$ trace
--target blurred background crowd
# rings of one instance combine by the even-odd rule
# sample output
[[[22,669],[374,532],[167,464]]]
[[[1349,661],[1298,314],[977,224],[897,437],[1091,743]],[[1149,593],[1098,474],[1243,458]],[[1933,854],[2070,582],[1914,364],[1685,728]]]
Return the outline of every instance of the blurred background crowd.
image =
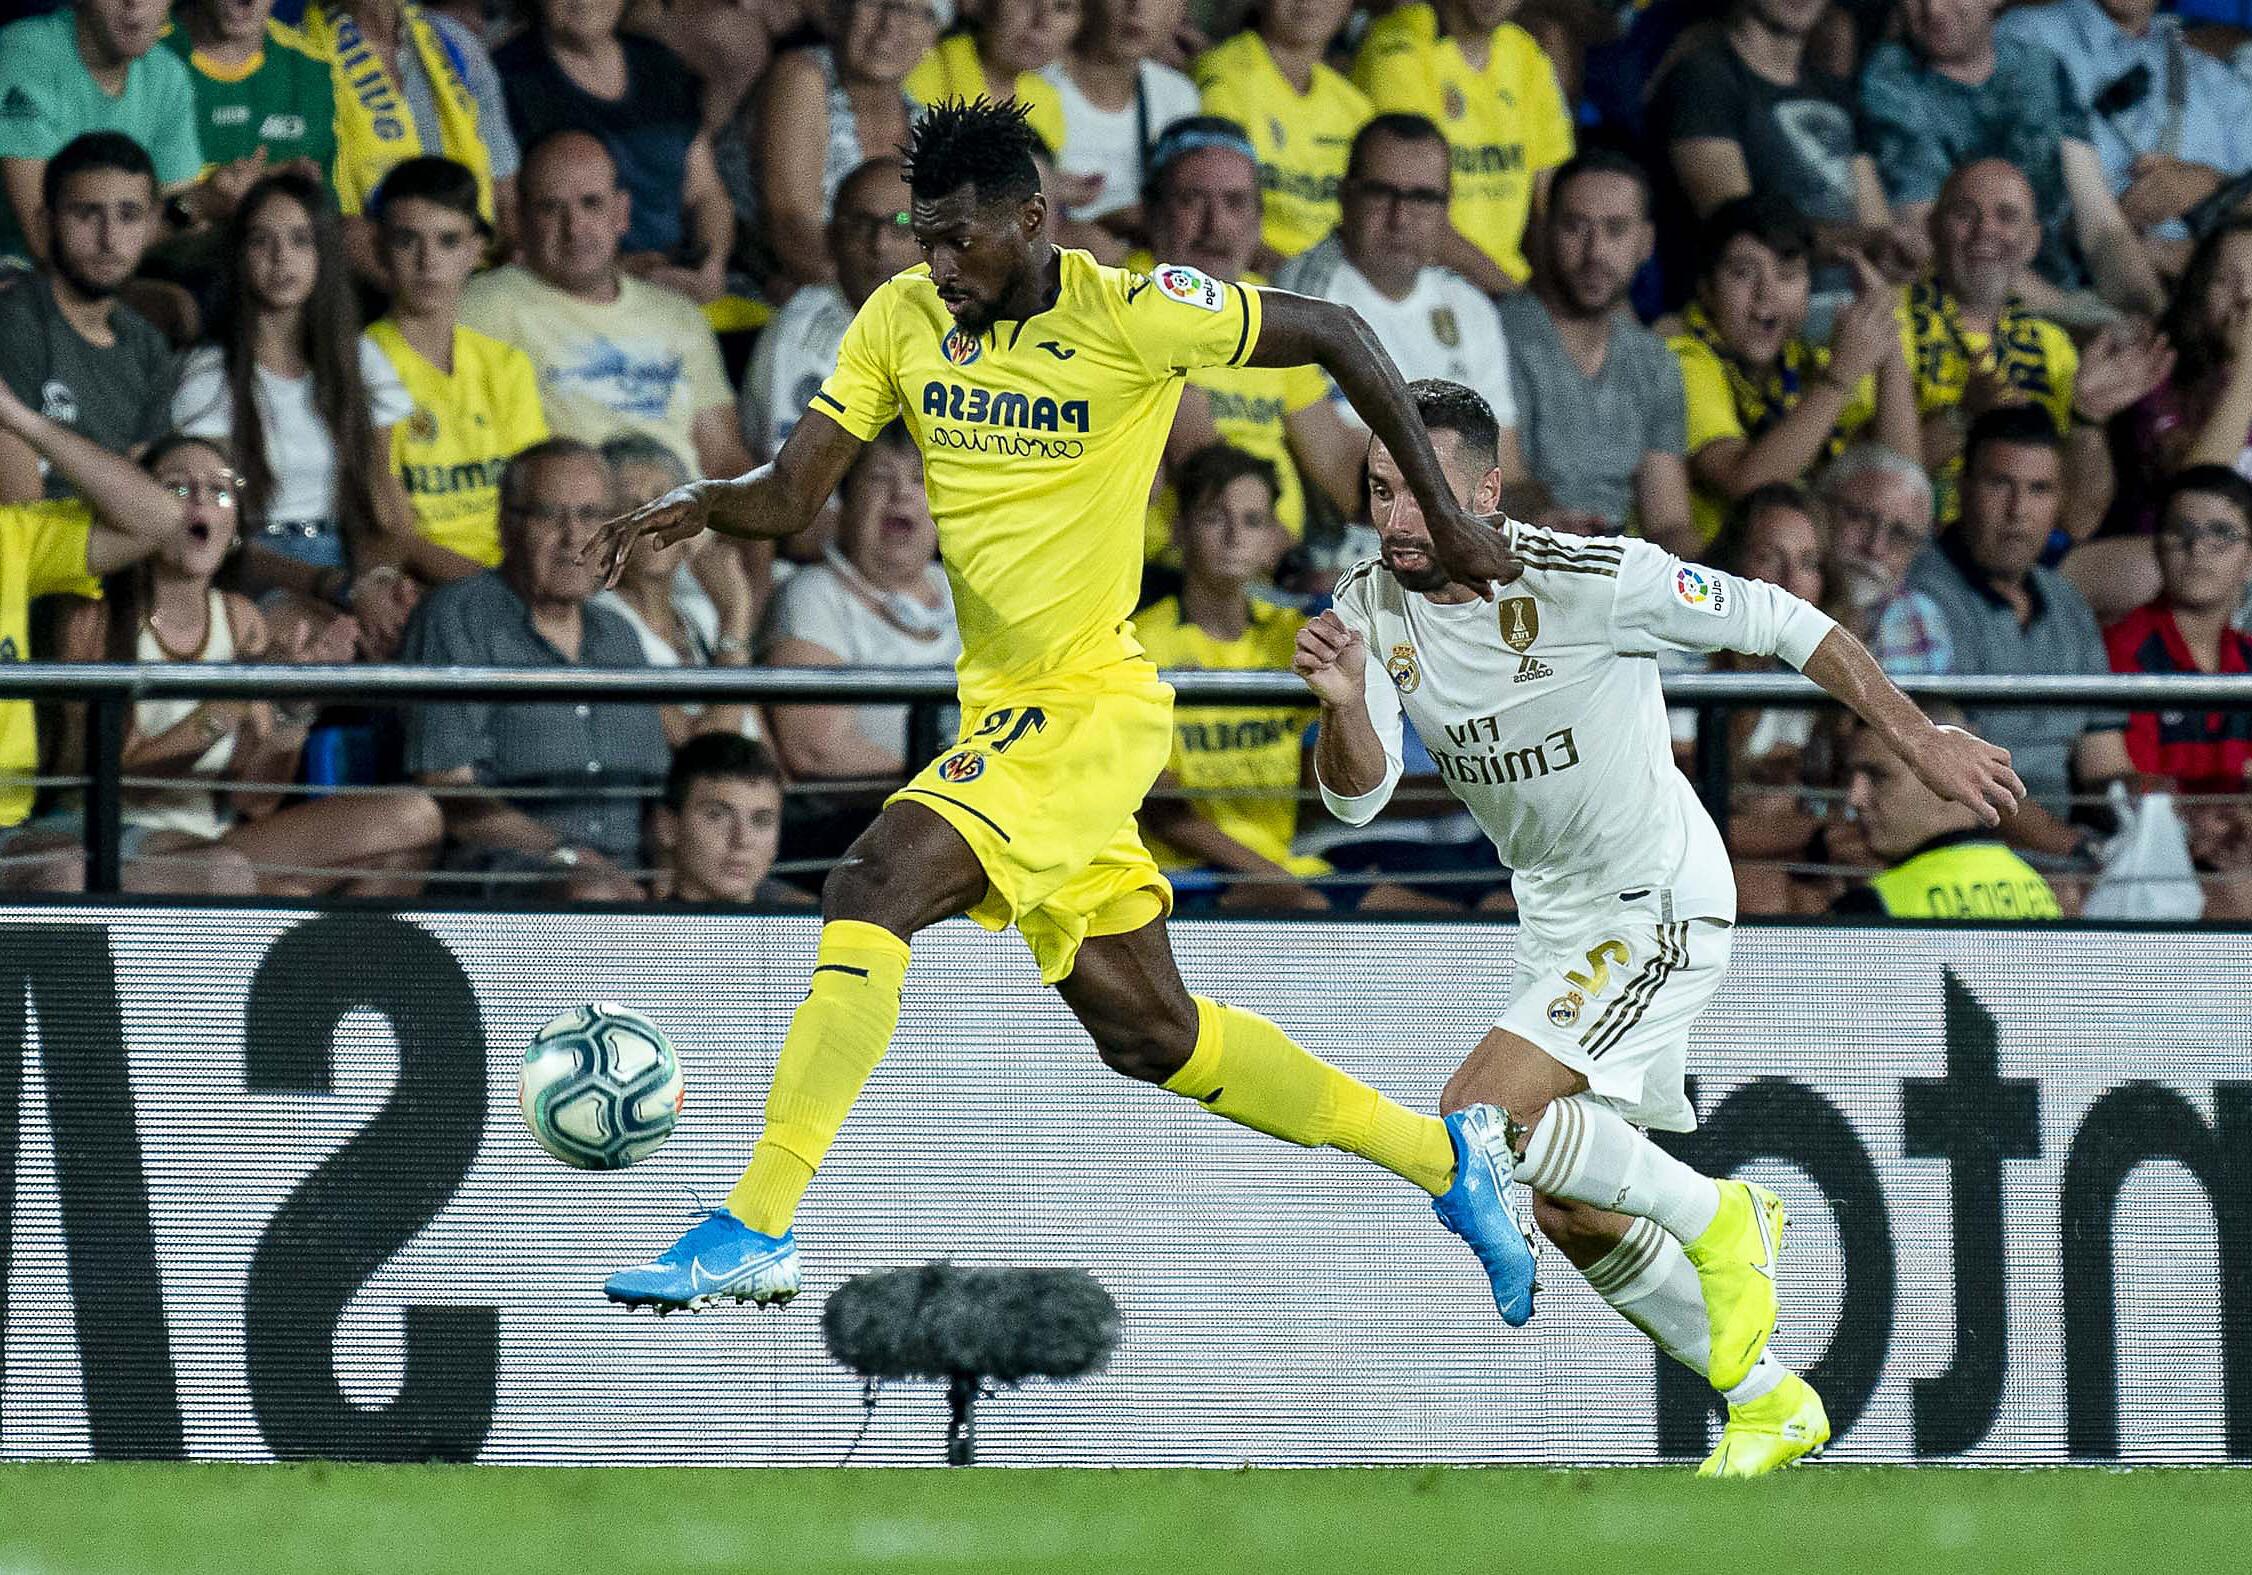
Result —
[[[1407,374],[1469,383],[1496,412],[1505,507],[1560,531],[1636,535],[1818,601],[1902,674],[2244,673],[2252,663],[2252,13],[2234,0],[2047,0],[1455,0],[1360,7],[1343,0],[422,0],[0,0],[0,660],[946,668],[960,648],[915,448],[895,432],[867,448],[816,529],[774,546],[711,538],[635,558],[612,591],[575,558],[599,521],[691,477],[732,475],[773,454],[809,401],[861,301],[916,258],[895,151],[919,105],[958,95],[1017,99],[1042,140],[1058,240],[1131,267],[1164,259],[1351,303]],[[917,761],[903,707],[436,703],[402,708],[185,700],[136,705],[125,745],[126,885],[144,891],[810,904],[828,865]],[[2075,912],[2131,794],[2171,793],[2208,916],[2252,917],[2252,712],[1976,709],[1964,720],[2012,749],[2033,799],[1998,838],[1978,835],[1869,739],[1815,709],[1675,714],[1682,761],[1722,739],[1734,786],[1725,822],[1749,913],[1883,912],[1981,917]],[[1193,373],[1147,514],[1143,643],[1164,667],[1286,670],[1297,629],[1372,542],[1356,418],[1316,368]],[[1182,709],[1173,761],[1143,826],[1191,908],[1506,912],[1507,880],[1422,755],[1387,816],[1356,829],[1304,811],[1307,709]],[[80,882],[86,723],[75,707],[0,701],[0,889],[66,891]]]

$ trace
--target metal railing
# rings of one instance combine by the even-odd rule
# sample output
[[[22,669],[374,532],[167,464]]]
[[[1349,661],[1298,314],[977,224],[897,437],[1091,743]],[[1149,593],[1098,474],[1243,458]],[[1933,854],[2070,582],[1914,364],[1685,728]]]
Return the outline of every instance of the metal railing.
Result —
[[[0,700],[76,701],[87,705],[85,848],[87,892],[114,893],[120,888],[125,744],[134,703],[166,699],[346,700],[358,703],[445,701],[615,701],[790,704],[903,703],[910,707],[909,760],[919,764],[946,747],[938,725],[943,710],[957,701],[956,678],[949,669],[798,668],[577,669],[215,664],[0,664]],[[1910,695],[1968,706],[2093,707],[2122,710],[2252,710],[2252,675],[2048,675],[2002,676],[1947,675],[1899,680]],[[1664,676],[1666,702],[1699,712],[1694,779],[1707,808],[1724,817],[1734,794],[1726,719],[1737,708],[1834,705],[1818,687],[1796,673],[1683,673]],[[1306,687],[1290,672],[1167,671],[1180,705],[1311,706]]]

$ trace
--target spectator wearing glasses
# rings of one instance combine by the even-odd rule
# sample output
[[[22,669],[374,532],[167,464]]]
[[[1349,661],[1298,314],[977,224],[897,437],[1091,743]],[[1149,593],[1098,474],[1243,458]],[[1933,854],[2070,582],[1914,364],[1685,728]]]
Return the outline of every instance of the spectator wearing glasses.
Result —
[[[191,885],[199,863],[212,891],[300,897],[323,895],[404,898],[417,893],[444,831],[436,803],[408,788],[372,795],[289,798],[260,785],[294,782],[317,701],[177,700],[142,701],[133,706],[121,764],[131,775],[177,779],[172,785],[127,789],[123,811],[131,855],[150,858],[203,854],[176,875]],[[74,601],[60,624],[57,644],[64,659],[75,661],[340,664],[352,660],[359,632],[347,616],[319,626],[293,616],[272,627],[250,600],[215,584],[237,546],[239,482],[217,440],[174,435],[151,446],[144,468],[182,504],[185,527],[153,555],[106,578],[102,602]],[[224,851],[239,855],[255,885],[240,886]]]
[[[1809,309],[1814,241],[1811,229],[1783,203],[1755,196],[1724,203],[1701,226],[1697,288],[1684,316],[1685,331],[1668,342],[1682,369],[1694,517],[1700,536],[1710,542],[1742,500],[1771,485],[1792,485],[1864,433],[1906,455],[1920,447],[1914,397],[1896,317],[1896,293],[1863,263],[1860,294],[1839,314],[1828,346],[1802,338]]]
[[[1353,139],[1342,188],[1342,218],[1335,232],[1286,264],[1275,282],[1283,288],[1351,305],[1366,320],[1405,380],[1438,379],[1464,384],[1484,397],[1500,426],[1498,461],[1505,483],[1523,476],[1505,337],[1491,298],[1438,261],[1447,220],[1451,173],[1449,148],[1438,128],[1421,116],[1395,113],[1374,117]]]
[[[1051,151],[1063,148],[1067,134],[1061,99],[1054,85],[1039,74],[1061,59],[1083,20],[1081,0],[976,0],[961,7],[962,25],[939,41],[906,78],[908,97],[925,106],[956,98],[972,101],[982,96],[1001,103],[1012,99],[1024,108],[1027,122]]]
[[[1199,56],[1193,67],[1204,113],[1231,119],[1246,129],[1257,153],[1263,197],[1261,266],[1271,267],[1306,250],[1330,234],[1340,222],[1340,188],[1354,136],[1374,112],[1366,96],[1322,59],[1351,11],[1351,0],[1258,0],[1256,24]]]
[[[764,746],[734,733],[701,733],[675,750],[660,803],[652,812],[648,830],[655,876],[653,898],[691,904],[736,904],[804,910],[818,907],[815,897],[770,874],[780,840],[783,792],[778,765]]]
[[[424,702],[408,716],[407,768],[444,803],[450,871],[487,877],[487,896],[541,895],[630,901],[641,894],[630,873],[641,847],[641,793],[663,781],[670,755],[657,706],[643,703]],[[413,664],[556,668],[636,668],[646,666],[640,641],[624,618],[590,602],[599,584],[599,567],[580,561],[580,553],[617,509],[614,481],[599,452],[574,440],[555,437],[512,459],[501,482],[501,567],[436,589],[417,608],[400,659]],[[448,798],[445,789],[489,790]]]
[[[95,132],[74,139],[48,161],[42,174],[43,266],[0,287],[0,376],[21,400],[112,453],[135,454],[166,430],[175,363],[171,345],[157,328],[121,298],[160,222],[153,166],[139,145],[117,132]],[[14,503],[65,496],[67,483],[20,440],[0,433],[0,498]]]
[[[1929,477],[1914,461],[1879,445],[1864,442],[1847,449],[1823,471],[1817,490],[1829,524],[1828,611],[1868,646],[1886,673],[1895,677],[1951,672],[1953,653],[1943,612],[1930,596],[1908,585],[1909,569],[1932,540],[1933,493]]]
[[[1145,187],[1153,177],[1151,156],[1168,127],[1200,110],[1195,82],[1163,62],[1182,23],[1185,0],[1086,0],[1083,22],[1067,56],[1041,73],[1057,89],[1065,120],[1064,142],[1057,153],[1057,170],[1071,190],[1070,218],[1095,221],[1116,233],[1139,241],[1146,233],[1142,205]]]
[[[2017,163],[2032,186],[2039,232],[2032,269],[2020,286],[2036,308],[2096,321],[2116,310],[2155,316],[2164,302],[2159,282],[2141,242],[2119,210],[2066,70],[2043,48],[1995,32],[1999,0],[1906,0],[1904,41],[1877,45],[1863,68],[1860,85],[1870,150],[1892,205],[1911,222],[1927,216],[1951,173],[1967,162],[1995,157]],[[2090,289],[2097,301],[2069,298]]]
[[[2252,171],[2252,87],[2220,61],[2185,40],[2181,17],[2159,13],[2158,0],[2058,0],[2009,10],[1996,22],[1996,38],[2038,45],[2059,61],[2088,120],[2089,137],[2122,213],[2158,254],[2177,268],[2187,255],[2191,231],[2183,220],[2229,181]]]
[[[610,150],[630,201],[621,265],[630,273],[707,303],[724,292],[734,240],[734,212],[703,126],[699,85],[682,60],[661,41],[620,30],[627,0],[539,0],[532,24],[493,56],[506,93],[510,124],[519,147],[530,148],[557,131],[573,129],[594,133]]]
[[[938,15],[930,0],[829,0],[825,44],[784,54],[771,68],[764,86],[758,156],[761,223],[781,273],[783,292],[833,280],[833,266],[826,242],[826,223],[837,191],[847,175],[870,159],[887,156],[905,144],[915,105],[905,89],[906,78],[936,42]]]
[[[1515,291],[1532,271],[1524,244],[1536,213],[1543,209],[1551,175],[1574,151],[1572,122],[1552,63],[1529,33],[1512,21],[1518,0],[1440,0],[1398,6],[1371,25],[1355,61],[1354,78],[1376,110],[1417,113],[1444,129],[1459,171],[1439,260],[1491,294]]]

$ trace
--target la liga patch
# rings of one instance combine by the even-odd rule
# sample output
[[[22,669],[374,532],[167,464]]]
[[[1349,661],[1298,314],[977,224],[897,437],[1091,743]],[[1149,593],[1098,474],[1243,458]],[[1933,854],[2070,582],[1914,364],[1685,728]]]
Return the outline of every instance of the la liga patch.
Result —
[[[1182,265],[1165,264],[1156,268],[1152,277],[1158,291],[1176,302],[1210,312],[1219,312],[1224,304],[1224,286],[1198,269]]]
[[[1683,605],[1716,617],[1725,616],[1728,608],[1728,589],[1726,579],[1716,572],[1685,564],[1678,567],[1673,582],[1674,595]]]

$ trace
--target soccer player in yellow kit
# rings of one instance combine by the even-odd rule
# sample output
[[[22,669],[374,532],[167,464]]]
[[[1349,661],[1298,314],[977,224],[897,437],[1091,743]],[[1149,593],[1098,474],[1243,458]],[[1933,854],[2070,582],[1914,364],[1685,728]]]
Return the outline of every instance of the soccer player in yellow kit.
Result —
[[[1423,1188],[1485,1266],[1506,1319],[1530,1316],[1533,1264],[1488,1157],[1458,1140],[1459,1119],[1416,1115],[1310,1055],[1264,1018],[1188,993],[1164,929],[1172,892],[1136,832],[1134,813],[1169,758],[1172,698],[1128,623],[1140,578],[1143,510],[1189,367],[1320,363],[1391,452],[1432,523],[1435,550],[1459,580],[1480,585],[1519,573],[1500,536],[1457,502],[1398,375],[1355,314],[1331,303],[1224,282],[1178,264],[1125,272],[1052,245],[1021,110],[980,101],[942,103],[917,120],[907,153],[913,231],[926,261],[875,291],[844,336],[835,371],[772,463],[735,480],[696,481],[609,525],[596,541],[614,577],[638,536],[669,544],[708,528],[743,537],[786,537],[809,525],[863,444],[902,420],[919,446],[962,635],[960,740],[892,796],[826,881],[817,962],[780,1054],[750,1166],[728,1197],[653,1261],[608,1280],[612,1300],[666,1311],[720,1300],[786,1301],[801,1281],[792,1223],[800,1199],[895,1028],[912,935],[964,912],[990,930],[1015,926],[1108,1065],[1263,1133],[1360,1154]]]

